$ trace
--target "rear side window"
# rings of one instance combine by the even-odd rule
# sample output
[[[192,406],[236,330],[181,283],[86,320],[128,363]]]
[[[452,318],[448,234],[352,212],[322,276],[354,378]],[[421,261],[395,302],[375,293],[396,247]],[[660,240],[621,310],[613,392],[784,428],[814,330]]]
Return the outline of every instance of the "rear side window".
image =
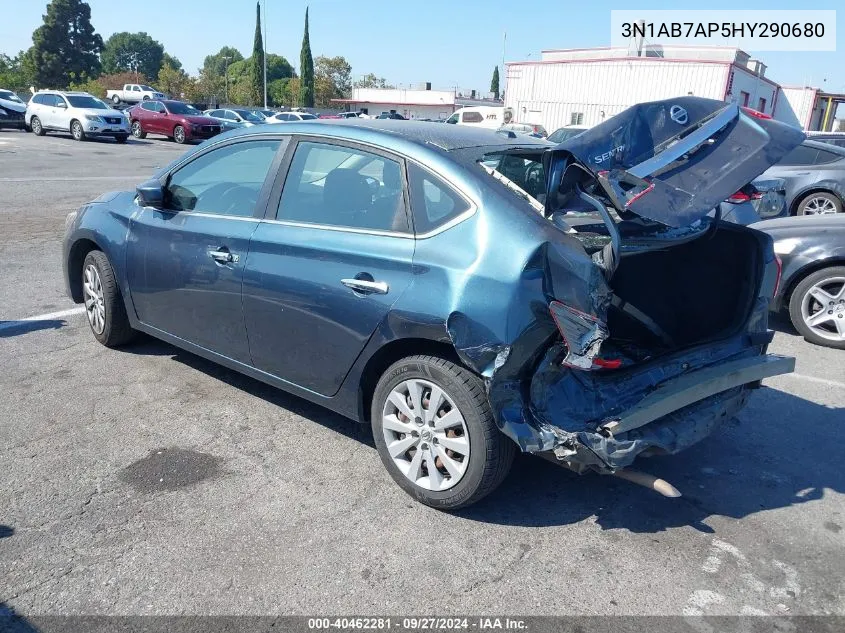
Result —
[[[793,149],[781,162],[782,165],[793,166],[802,166],[814,164],[819,150],[804,145],[800,145]]]
[[[824,164],[833,162],[842,158],[842,156],[833,152],[819,149],[817,157],[814,164]]]
[[[171,175],[167,185],[166,200],[168,208],[178,211],[191,211],[225,215],[250,216],[254,214],[260,191],[272,164],[280,144],[278,140],[258,140],[230,144],[202,155],[180,168]]]
[[[313,224],[359,229],[398,232],[408,232],[408,224],[403,192],[401,166],[399,162],[380,155],[349,147],[323,143],[299,142],[285,182],[277,214],[277,219]]]
[[[416,234],[424,234],[429,232],[459,216],[471,208],[469,203],[449,185],[435,175],[413,163],[408,163],[408,170],[412,210],[414,221],[414,226]]]
[[[477,112],[464,112],[462,115],[462,122],[467,123],[478,123],[483,122],[484,118],[481,113]]]
[[[160,109],[160,103],[152,101],[146,101],[141,103],[141,108],[153,112],[158,112]]]

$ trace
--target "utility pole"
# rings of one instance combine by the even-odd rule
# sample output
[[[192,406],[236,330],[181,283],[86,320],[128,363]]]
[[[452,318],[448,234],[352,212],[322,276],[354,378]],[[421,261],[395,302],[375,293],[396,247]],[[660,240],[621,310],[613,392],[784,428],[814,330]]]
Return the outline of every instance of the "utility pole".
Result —
[[[266,4],[266,0],[263,1],[263,13],[264,33],[263,44],[264,52],[263,59],[264,63],[263,74],[263,87],[264,107],[265,111],[268,107],[267,96],[267,27]]]
[[[225,95],[224,99],[227,106],[229,105],[228,94],[228,61],[233,58],[230,56],[225,56],[223,57],[225,64],[225,69],[224,73],[225,79]]]

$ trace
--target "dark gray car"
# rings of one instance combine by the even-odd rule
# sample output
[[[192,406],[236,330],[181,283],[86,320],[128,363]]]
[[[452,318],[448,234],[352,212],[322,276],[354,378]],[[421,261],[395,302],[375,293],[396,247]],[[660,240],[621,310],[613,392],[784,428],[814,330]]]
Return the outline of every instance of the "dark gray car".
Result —
[[[787,203],[790,215],[810,215],[842,213],[845,196],[845,149],[830,144],[807,140],[788,154],[778,164],[771,167],[764,173],[763,177],[783,178],[785,182]]]

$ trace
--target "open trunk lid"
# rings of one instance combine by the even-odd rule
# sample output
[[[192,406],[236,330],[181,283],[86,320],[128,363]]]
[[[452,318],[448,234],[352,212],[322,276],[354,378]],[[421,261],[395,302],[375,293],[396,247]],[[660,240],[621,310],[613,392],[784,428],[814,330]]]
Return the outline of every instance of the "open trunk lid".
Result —
[[[593,193],[611,205],[622,220],[637,216],[674,229],[691,226],[801,143],[806,136],[799,130],[770,119],[761,119],[747,114],[736,104],[695,97],[683,97],[636,105],[550,150],[543,158],[547,176],[546,215],[550,215],[569,200],[582,195],[587,179],[600,185]],[[616,226],[607,226],[611,233],[618,233]]]

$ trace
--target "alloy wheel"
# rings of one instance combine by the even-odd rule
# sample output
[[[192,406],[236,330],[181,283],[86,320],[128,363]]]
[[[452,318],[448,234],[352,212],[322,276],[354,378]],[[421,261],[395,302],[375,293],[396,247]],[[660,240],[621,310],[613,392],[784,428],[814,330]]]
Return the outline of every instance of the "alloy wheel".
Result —
[[[434,491],[448,490],[458,484],[466,472],[470,456],[470,443],[466,422],[451,396],[431,381],[416,378],[407,380],[394,387],[384,405],[382,416],[382,430],[387,449],[394,463],[407,479],[423,489]]]
[[[141,134],[141,127],[139,122],[136,121],[132,123],[131,130],[132,134],[137,138],[140,138]]]
[[[40,120],[36,117],[34,117],[31,122],[31,127],[34,134],[39,135],[41,131],[42,127]]]
[[[93,264],[89,264],[84,271],[84,279],[83,286],[84,302],[89,322],[92,328],[96,334],[102,334],[105,328],[105,305],[102,284],[98,270]]]
[[[75,140],[81,140],[83,136],[83,130],[81,124],[78,122],[74,122],[71,127],[71,131],[72,135]]]
[[[177,126],[177,127],[174,131],[174,138],[177,143],[182,144],[185,140],[185,134],[184,130],[181,126]]]
[[[831,277],[819,281],[806,292],[801,302],[801,314],[805,324],[816,334],[821,337],[833,341],[845,341],[845,277]]]
[[[808,201],[804,207],[804,212],[806,215],[819,214],[833,214],[837,213],[837,208],[833,201],[826,197],[813,197]]]

